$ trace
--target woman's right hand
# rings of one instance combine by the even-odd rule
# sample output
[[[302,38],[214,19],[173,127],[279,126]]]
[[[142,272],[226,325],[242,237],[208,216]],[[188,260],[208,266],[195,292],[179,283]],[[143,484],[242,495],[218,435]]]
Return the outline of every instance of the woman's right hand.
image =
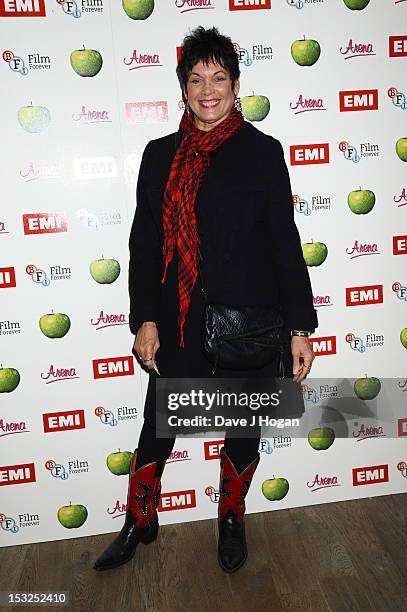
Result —
[[[155,362],[155,355],[160,346],[157,327],[155,322],[144,322],[137,331],[133,349],[138,356],[144,366],[148,369],[153,369]]]

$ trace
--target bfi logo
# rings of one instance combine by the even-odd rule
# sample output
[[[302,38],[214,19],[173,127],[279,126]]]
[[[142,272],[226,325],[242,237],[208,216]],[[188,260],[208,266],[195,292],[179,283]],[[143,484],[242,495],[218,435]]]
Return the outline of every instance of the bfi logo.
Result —
[[[398,236],[393,236],[393,255],[403,255],[407,254],[407,235],[402,235]]]
[[[55,233],[67,231],[67,225],[65,213],[36,213],[34,214],[23,214],[24,234],[28,235],[35,234]]]
[[[355,468],[352,469],[353,486],[358,486],[385,482],[389,482],[388,469],[388,464],[384,464],[380,465]]]
[[[177,510],[181,509],[196,508],[196,497],[195,490],[185,490],[183,491],[171,492],[163,494],[161,496],[158,508],[157,507],[158,512]]]
[[[310,338],[313,350],[316,356],[336,354],[336,336],[328,336],[324,337]]]
[[[46,16],[45,5],[45,0],[0,0],[0,17],[39,17]]]
[[[295,145],[290,145],[290,161],[291,165],[320,164],[329,163],[329,143],[321,143],[319,144]]]
[[[77,410],[49,413],[43,413],[43,425],[45,433],[70,430],[81,429],[85,429],[85,417],[83,409],[77,409]]]
[[[21,464],[5,466],[0,467],[0,486],[29,483],[30,482],[36,482],[36,478],[35,469],[34,463],[28,463],[26,464]]]
[[[16,287],[16,282],[15,271],[14,267],[3,267],[5,268],[0,268],[0,288],[3,288]]]
[[[399,36],[389,36],[389,57],[403,57],[407,56],[407,35],[401,35]]]
[[[398,436],[407,436],[407,418],[401,418],[399,419],[398,420]]]
[[[125,357],[108,358],[96,359],[92,361],[93,366],[94,379],[121,376],[134,375],[134,362],[132,356],[123,356]]]
[[[229,11],[244,10],[252,10],[267,9],[271,9],[271,0],[229,0]]]
[[[220,449],[224,444],[224,440],[218,440],[216,441],[210,441],[204,442],[204,456],[205,460],[220,459]]]
[[[340,112],[357,111],[378,110],[378,89],[373,89],[371,90],[340,91],[339,94]]]
[[[373,285],[369,286],[352,287],[346,288],[346,305],[351,306],[383,303],[383,285]]]

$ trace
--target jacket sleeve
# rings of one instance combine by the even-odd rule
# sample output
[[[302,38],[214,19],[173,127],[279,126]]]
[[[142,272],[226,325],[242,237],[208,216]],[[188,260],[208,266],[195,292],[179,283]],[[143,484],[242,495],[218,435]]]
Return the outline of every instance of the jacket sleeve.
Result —
[[[313,306],[313,296],[308,269],[303,256],[299,233],[294,218],[294,210],[290,180],[282,146],[279,140],[274,139],[273,172],[273,183],[271,187],[271,221],[273,248],[276,270],[276,275],[280,299],[287,328],[291,330],[312,330],[318,327],[318,321],[316,312]]]
[[[137,182],[136,195],[136,208],[129,239],[129,268],[128,285],[130,302],[129,325],[132,333],[136,334],[139,327],[145,321],[158,321],[158,316],[161,287],[162,267],[161,249],[159,235],[147,198],[146,186],[148,179],[148,159],[151,155],[151,143],[148,143],[143,154]]]

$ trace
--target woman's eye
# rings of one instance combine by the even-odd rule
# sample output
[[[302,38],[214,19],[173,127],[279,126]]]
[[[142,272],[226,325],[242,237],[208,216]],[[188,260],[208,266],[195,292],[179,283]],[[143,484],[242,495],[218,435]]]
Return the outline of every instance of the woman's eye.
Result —
[[[200,82],[198,81],[200,80],[194,79],[190,81],[192,84],[196,84]]]

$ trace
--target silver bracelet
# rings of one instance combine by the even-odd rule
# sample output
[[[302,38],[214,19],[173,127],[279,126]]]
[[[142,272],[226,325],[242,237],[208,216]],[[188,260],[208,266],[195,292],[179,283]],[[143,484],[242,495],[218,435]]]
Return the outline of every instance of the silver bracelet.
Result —
[[[314,330],[310,331],[296,330],[292,330],[291,333],[292,336],[308,337],[312,334]]]

